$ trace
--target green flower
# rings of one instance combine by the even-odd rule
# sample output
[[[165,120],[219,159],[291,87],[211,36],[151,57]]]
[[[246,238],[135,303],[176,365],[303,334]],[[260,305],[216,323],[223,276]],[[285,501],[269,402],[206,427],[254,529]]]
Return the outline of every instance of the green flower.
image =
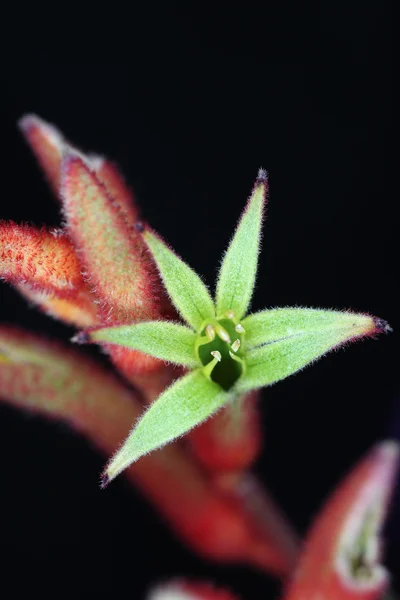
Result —
[[[387,330],[387,323],[368,315],[334,311],[297,308],[284,308],[267,310],[247,315],[255,284],[263,213],[267,192],[267,175],[260,169],[253,191],[221,264],[214,301],[200,277],[184,262],[151,230],[144,228],[143,237],[157,265],[166,289],[174,305],[187,325],[164,321],[143,322],[129,326],[119,326],[100,329],[89,333],[91,340],[102,343],[106,342],[141,351],[155,357],[187,368],[188,372],[165,390],[155,402],[146,410],[108,466],[105,476],[107,482],[143,455],[172,441],[208,418],[224,405],[237,402],[244,393],[272,384],[295,373],[333,348],[349,340]]]

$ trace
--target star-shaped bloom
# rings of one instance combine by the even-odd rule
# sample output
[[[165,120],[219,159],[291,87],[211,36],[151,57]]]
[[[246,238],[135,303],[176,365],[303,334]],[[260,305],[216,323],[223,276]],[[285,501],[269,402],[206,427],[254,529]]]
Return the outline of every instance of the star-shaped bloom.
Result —
[[[188,372],[165,390],[136,423],[127,439],[106,468],[104,479],[105,484],[143,455],[172,441],[207,419],[222,407],[230,403],[240,409],[240,400],[245,393],[270,385],[295,373],[330,350],[348,341],[388,330],[388,324],[367,314],[299,308],[280,308],[247,314],[255,284],[263,216],[268,190],[267,174],[261,169],[251,195],[221,264],[214,299],[200,277],[178,256],[172,251],[156,233],[141,223],[136,225],[154,259],[171,300],[185,324],[171,321],[143,321],[136,324],[102,328],[89,332],[91,341],[114,344],[140,351],[152,356],[186,368]]]

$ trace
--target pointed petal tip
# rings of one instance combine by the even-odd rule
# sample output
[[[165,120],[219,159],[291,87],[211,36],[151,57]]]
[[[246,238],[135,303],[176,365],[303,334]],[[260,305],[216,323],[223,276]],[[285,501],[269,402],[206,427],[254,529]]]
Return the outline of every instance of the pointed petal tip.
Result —
[[[145,231],[145,226],[143,222],[139,221],[138,221],[133,224],[134,229],[139,233],[144,233]]]
[[[17,121],[17,125],[19,129],[24,135],[28,135],[35,128],[41,130],[56,146],[61,147],[65,142],[63,135],[61,133],[55,126],[33,113],[26,113]]]
[[[71,342],[79,345],[83,345],[88,343],[92,340],[90,336],[87,332],[81,331],[77,333],[71,338]]]
[[[388,322],[383,319],[375,317],[373,317],[373,320],[375,328],[374,333],[389,333],[393,331],[392,327],[390,326]]]
[[[394,440],[386,440],[378,444],[375,449],[375,453],[376,459],[379,465],[386,470],[391,473],[395,476],[400,462],[400,442]]]
[[[20,130],[24,132],[28,130],[33,126],[37,125],[41,125],[42,123],[41,119],[35,114],[33,113],[28,113],[21,116],[17,121],[17,125]]]
[[[259,168],[257,176],[257,183],[262,182],[267,183],[269,178],[268,171],[263,168]]]
[[[26,113],[20,117],[17,121],[17,125],[19,129],[23,132],[29,131],[33,127],[38,127],[42,128],[56,131],[56,128],[44,120],[34,113]]]
[[[388,456],[399,456],[400,454],[400,442],[397,440],[393,439],[389,439],[383,441],[377,445],[377,448],[379,452],[383,455]]]
[[[107,473],[103,473],[101,477],[100,488],[101,489],[103,490],[104,489],[109,485],[110,481],[110,479]]]

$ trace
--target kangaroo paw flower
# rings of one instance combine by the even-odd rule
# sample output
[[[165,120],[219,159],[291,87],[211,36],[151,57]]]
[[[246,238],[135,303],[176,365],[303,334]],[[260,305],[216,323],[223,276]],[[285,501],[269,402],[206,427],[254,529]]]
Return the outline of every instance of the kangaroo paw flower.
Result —
[[[55,194],[62,200],[61,174],[64,157],[72,153],[90,172],[93,186],[101,191],[97,204],[88,207],[102,212],[94,212],[95,218],[103,213],[103,223],[108,222],[109,227],[99,238],[99,247],[93,248],[93,237],[83,248],[78,245],[78,249],[89,257],[85,264],[86,277],[98,296],[96,305],[88,290],[67,300],[59,300],[58,295],[39,293],[29,287],[19,287],[20,292],[49,315],[81,327],[89,327],[103,322],[110,324],[137,321],[143,311],[160,317],[166,304],[158,278],[150,259],[143,251],[144,245],[132,227],[138,221],[139,213],[132,194],[115,164],[103,157],[92,154],[86,155],[73,147],[57,128],[34,115],[26,115],[19,122],[20,128],[39,162]],[[149,401],[160,392],[160,388],[154,389],[143,376],[159,373],[163,381],[172,382],[172,373],[153,358],[136,351],[106,347],[114,363],[130,381],[144,390]],[[94,258],[108,266],[117,256],[118,271],[105,292],[98,279],[104,281],[104,272],[92,274],[90,270]],[[69,195],[80,200],[81,189],[69,189]],[[139,265],[143,267],[146,262],[142,277],[138,279]],[[84,218],[79,223],[80,227],[91,226]],[[87,195],[82,201],[82,209],[88,208]],[[136,280],[128,279],[135,271]],[[124,284],[128,292],[124,296]],[[106,237],[113,232],[114,238]],[[102,251],[101,258],[96,250]],[[121,258],[125,252],[126,261]],[[153,308],[146,312],[150,304]],[[125,280],[122,274],[125,267]],[[132,301],[127,301],[128,295]]]
[[[170,298],[187,327],[164,321],[160,322],[148,321],[140,324],[100,329],[89,334],[93,341],[113,344],[147,353],[152,356],[185,367],[193,372],[174,384],[151,406],[138,423],[107,469],[114,474],[142,455],[189,431],[207,419],[223,406],[228,406],[231,411],[240,410],[242,394],[270,385],[295,373],[330,350],[349,341],[388,330],[383,322],[368,315],[345,312],[295,308],[268,310],[246,316],[255,283],[263,209],[267,193],[267,182],[265,174],[260,172],[247,206],[222,262],[217,283],[215,304],[202,279],[152,231],[144,228],[142,236],[152,254]],[[244,440],[252,434],[244,429],[251,426],[248,419],[236,419],[243,429],[238,437]],[[197,402],[201,396],[201,410]]]
[[[381,599],[389,584],[389,574],[381,564],[382,554],[381,532],[394,486],[400,455],[400,446],[395,442],[390,441],[379,444],[351,472],[330,498],[313,526],[304,546],[303,554],[284,600],[320,600],[377,600]]]
[[[68,229],[76,247],[82,263],[90,275],[90,282],[101,302],[101,308],[106,321],[109,317],[111,321],[130,322],[153,317],[158,314],[155,294],[156,280],[150,269],[151,262],[144,249],[143,243],[134,231],[129,229],[120,208],[112,200],[106,188],[79,155],[69,152],[63,160],[61,188]]]
[[[113,324],[140,321],[144,319],[161,317],[166,304],[158,276],[151,258],[140,236],[135,229],[129,227],[124,213],[120,207],[112,198],[107,188],[79,155],[71,152],[63,158],[61,188],[69,231],[77,249],[80,259],[90,276],[90,283],[98,299],[103,322]],[[110,352],[113,360],[121,371],[131,377],[140,373],[153,371],[159,368],[159,362],[138,352],[115,350],[111,347]],[[134,368],[129,374],[128,368]]]

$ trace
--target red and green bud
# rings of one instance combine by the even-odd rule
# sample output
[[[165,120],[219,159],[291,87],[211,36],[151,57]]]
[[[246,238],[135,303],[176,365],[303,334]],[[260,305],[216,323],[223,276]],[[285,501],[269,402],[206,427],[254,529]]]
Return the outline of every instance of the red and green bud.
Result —
[[[389,574],[382,564],[383,547],[382,540],[382,529],[395,483],[400,454],[398,443],[389,441],[380,444],[369,453],[351,472],[328,500],[320,515],[316,519],[304,545],[303,553],[284,600],[375,600],[380,600],[389,585]]]
[[[73,246],[68,236],[56,231],[52,232],[45,229],[40,230],[27,225],[18,225],[12,222],[0,222],[0,273],[1,277],[14,284],[22,283],[39,290],[55,294],[60,297],[70,297],[75,290],[84,287],[80,265]]]
[[[41,119],[35,115],[26,115],[20,119],[18,124],[25,138],[32,150],[55,196],[59,197],[60,180],[61,172],[61,159],[67,143],[63,136],[57,128]]]

